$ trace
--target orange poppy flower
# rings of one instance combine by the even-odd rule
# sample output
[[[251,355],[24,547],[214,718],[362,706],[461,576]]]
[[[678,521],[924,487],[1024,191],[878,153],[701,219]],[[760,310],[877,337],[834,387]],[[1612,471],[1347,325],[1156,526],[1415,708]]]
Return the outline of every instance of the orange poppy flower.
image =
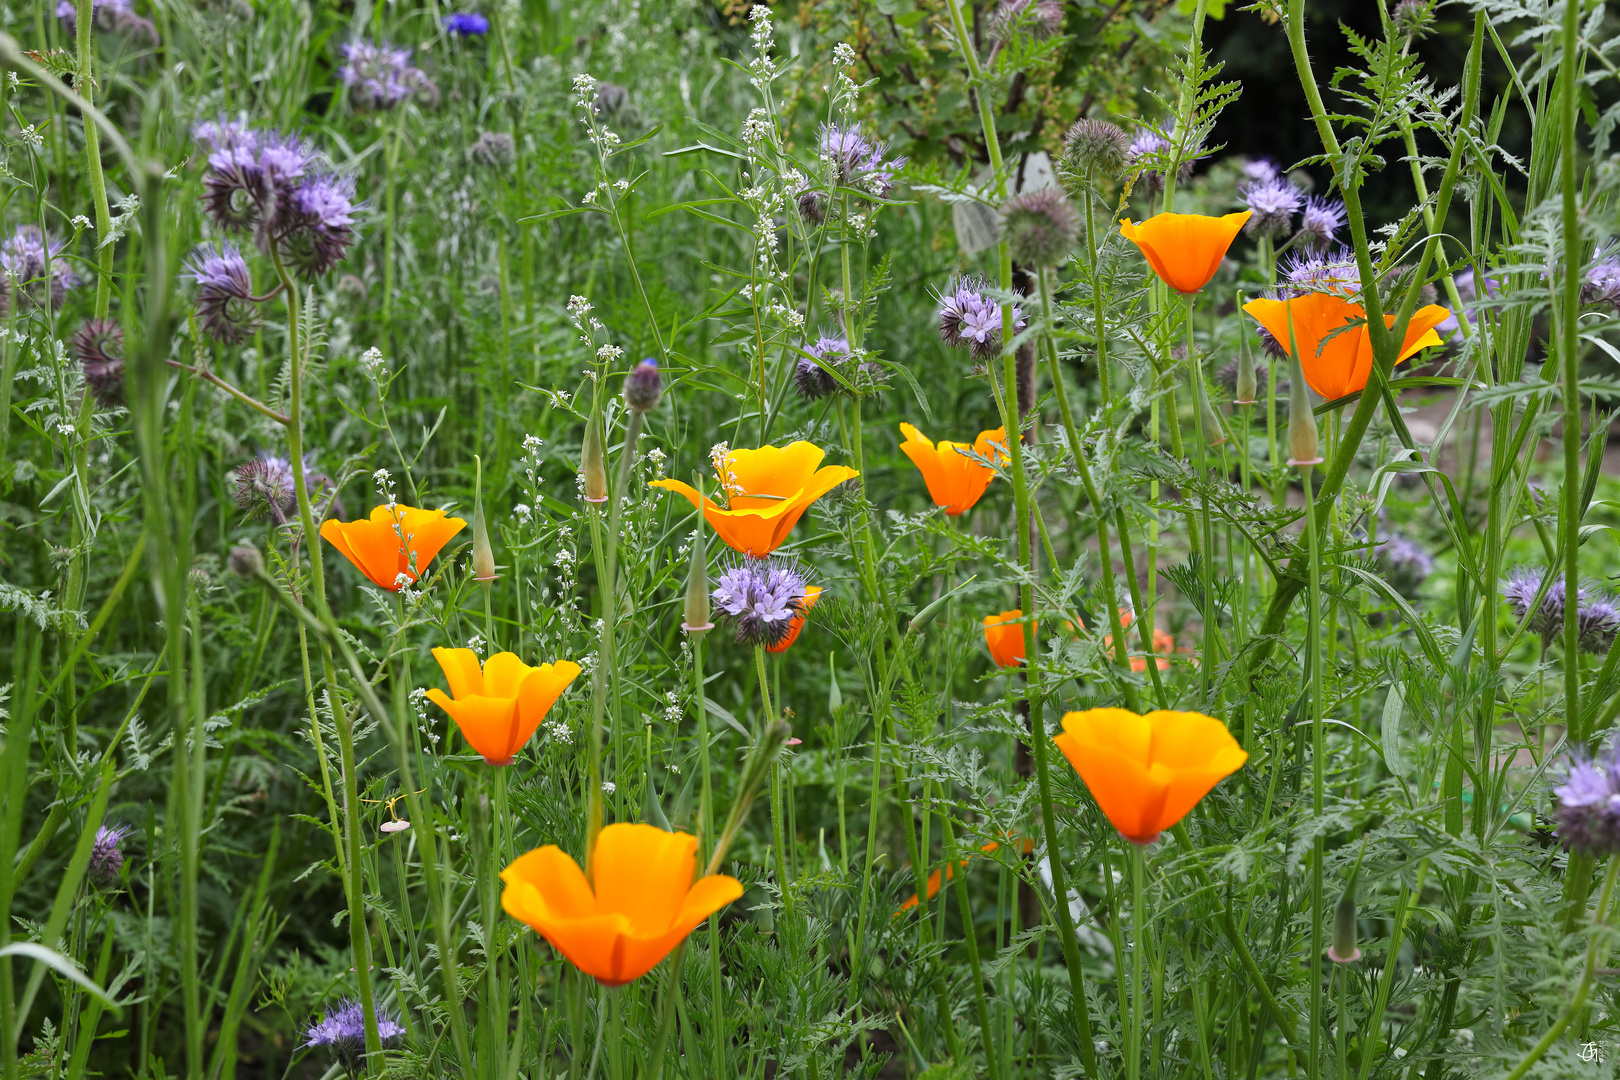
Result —
[[[492,765],[508,765],[533,734],[553,704],[582,670],[578,664],[565,660],[532,668],[511,652],[497,653],[482,665],[472,649],[432,649],[450,687],[450,696],[435,688],[427,690],[425,695],[453,718],[466,741]]]
[[[1244,310],[1260,322],[1286,352],[1289,345],[1289,322],[1292,317],[1294,341],[1307,384],[1324,399],[1333,400],[1364,389],[1372,371],[1373,351],[1365,323],[1334,335],[1342,326],[1367,317],[1364,308],[1332,293],[1312,292],[1287,300],[1255,299],[1244,306]],[[1423,348],[1443,344],[1434,328],[1450,317],[1449,309],[1429,304],[1413,313],[1396,364],[1401,363]],[[1386,326],[1394,326],[1394,315],[1385,315]]]
[[[1252,215],[1251,210],[1218,217],[1193,214],[1161,213],[1137,225],[1124,218],[1120,222],[1122,235],[1139,247],[1155,272],[1168,286],[1184,294],[1198,292],[1212,279],[1235,237]]]
[[[626,984],[651,970],[703,920],[742,895],[742,885],[730,875],[709,875],[693,882],[697,839],[689,834],[666,832],[651,825],[619,822],[605,826],[598,836],[594,862],[594,887],[574,860],[553,844],[521,855],[503,871],[502,906],[508,914],[533,928],[580,970],[610,987]]]
[[[809,442],[799,441],[786,446],[731,450],[717,460],[720,484],[729,493],[729,510],[703,496],[701,502],[705,517],[720,538],[732,548],[752,557],[763,558],[781,545],[806,509],[817,499],[841,483],[860,475],[848,466],[819,467],[826,451]],[[654,480],[651,485],[682,494],[696,507],[701,503],[699,493],[689,485],[673,479]]]
[[[984,617],[983,622],[986,642],[994,662],[1000,667],[1004,668],[1022,665],[1026,659],[1021,609],[1014,609],[997,614]]]
[[[793,617],[781,640],[773,644],[766,644],[766,651],[773,653],[781,653],[786,651],[796,640],[806,621],[809,611],[816,603],[823,590],[821,586],[808,586],[802,599],[800,609]]]
[[[467,524],[463,519],[447,517],[445,511],[419,509],[396,503],[374,507],[368,519],[343,522],[328,520],[321,525],[320,534],[372,582],[385,590],[396,591],[417,579],[436,555]],[[416,566],[412,570],[412,554]]]
[[[926,882],[926,899],[931,900],[937,896],[941,883],[941,871],[937,869],[930,874]],[[947,863],[944,868],[944,876],[947,881],[953,879],[953,871],[955,867],[965,868],[969,860],[979,853],[970,853],[967,858],[954,863]],[[914,893],[895,910],[897,915],[917,906],[919,898]],[[992,841],[981,846],[980,852],[990,853],[999,849],[999,843]]]
[[[961,449],[967,445],[945,441],[934,444],[909,423],[900,423],[900,429],[905,438],[899,447],[921,471],[931,497],[949,516],[958,516],[972,508],[984,493],[996,472],[967,456]],[[1007,439],[1005,427],[981,432],[970,448],[986,460],[1005,461]]]
[[[1241,767],[1248,757],[1219,720],[1193,712],[1155,711],[1140,715],[1117,707],[1067,713],[1062,720],[1064,731],[1053,740],[1079,774],[1108,819],[1126,839],[1141,846],[1154,842],[1162,831],[1175,825],[1221,780]]]
[[[1173,652],[1175,648],[1175,637],[1168,631],[1156,626],[1153,632],[1154,655],[1158,657],[1154,664],[1160,672],[1170,668],[1170,661],[1161,654]],[[1131,671],[1139,673],[1145,672],[1147,667],[1147,657],[1140,654],[1130,656],[1129,664]],[[1129,628],[1134,620],[1134,612],[1126,608],[1120,608],[1121,627]],[[1111,633],[1105,637],[1105,648],[1112,654],[1113,641]]]

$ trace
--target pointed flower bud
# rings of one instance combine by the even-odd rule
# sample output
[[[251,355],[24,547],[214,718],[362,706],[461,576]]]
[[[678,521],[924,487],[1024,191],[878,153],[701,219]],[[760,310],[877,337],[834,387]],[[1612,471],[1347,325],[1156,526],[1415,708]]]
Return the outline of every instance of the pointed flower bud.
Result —
[[[1241,405],[1255,404],[1257,399],[1257,379],[1255,367],[1246,336],[1241,343],[1237,364],[1234,403]]]
[[[1357,945],[1356,900],[1356,880],[1352,877],[1335,909],[1332,943],[1328,951],[1329,958],[1338,963],[1351,963],[1359,960],[1362,954]]]
[[[475,461],[478,474],[478,483],[475,493],[475,506],[473,548],[473,557],[474,579],[488,587],[498,578],[494,556],[487,529],[486,518],[481,499],[481,460],[475,455]]]
[[[626,379],[623,392],[625,402],[632,409],[644,413],[657,407],[661,394],[661,378],[656,360],[649,357],[640,362],[632,371]]]
[[[1319,434],[1306,388],[1305,380],[1296,354],[1294,361],[1294,371],[1290,386],[1289,425],[1288,431],[1291,456],[1288,465],[1306,468],[1320,464],[1324,461],[1320,454]]]
[[[599,419],[588,419],[582,454],[582,467],[585,501],[596,504],[606,503],[608,499],[608,477]]]
[[[707,576],[706,536],[701,525],[691,541],[691,557],[684,610],[682,629],[691,634],[701,634],[712,629],[710,588]]]

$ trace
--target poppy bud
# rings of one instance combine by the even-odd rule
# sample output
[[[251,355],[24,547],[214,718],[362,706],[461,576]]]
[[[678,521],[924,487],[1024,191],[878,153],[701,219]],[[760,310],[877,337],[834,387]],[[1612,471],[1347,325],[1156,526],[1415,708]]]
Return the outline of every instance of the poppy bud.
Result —
[[[588,420],[582,452],[582,466],[585,502],[598,504],[605,503],[608,498],[608,478],[602,439],[598,419]]]
[[[1209,447],[1218,447],[1227,441],[1226,431],[1210,402],[1207,391],[1200,399],[1203,412],[1202,422],[1207,443]],[[1202,378],[1202,374],[1198,373],[1195,377]]]
[[[706,536],[700,525],[691,542],[691,557],[682,628],[689,633],[700,634],[712,629],[710,592],[706,564]]]
[[[1247,339],[1245,336],[1241,343],[1237,365],[1234,404],[1245,405],[1255,404],[1257,397],[1257,377],[1252,355],[1249,349]]]
[[[638,412],[645,413],[657,407],[661,394],[661,380],[658,366],[655,360],[649,357],[640,362],[632,371],[626,379],[623,392],[624,399],[627,405]]]
[[[1357,945],[1356,902],[1355,896],[1356,882],[1352,877],[1335,909],[1332,943],[1328,951],[1329,958],[1338,963],[1351,963],[1360,959],[1361,953]]]
[[[1321,463],[1319,434],[1307,393],[1305,380],[1296,354],[1294,361],[1294,370],[1290,388],[1289,425],[1288,431],[1291,456],[1286,464],[1307,468]]]
[[[481,499],[481,459],[475,455],[476,482],[475,493],[475,508],[473,542],[473,559],[474,579],[488,587],[498,576],[492,548],[487,530],[486,521]]]

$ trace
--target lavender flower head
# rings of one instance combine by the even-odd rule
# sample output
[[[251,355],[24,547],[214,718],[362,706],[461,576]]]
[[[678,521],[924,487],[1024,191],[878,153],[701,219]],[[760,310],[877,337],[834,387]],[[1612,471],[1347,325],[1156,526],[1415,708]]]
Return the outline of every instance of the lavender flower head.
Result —
[[[287,201],[285,213],[280,217],[278,231],[283,253],[294,270],[306,280],[313,281],[325,275],[345,258],[356,237],[354,227],[358,210],[353,178],[321,171],[306,178]]]
[[[149,20],[137,14],[131,0],[92,0],[92,22],[96,29],[105,32],[120,33],[150,46],[159,45],[159,38],[154,24]],[[59,0],[54,11],[68,35],[76,34],[77,5],[76,0]]]
[[[1268,183],[1278,179],[1281,174],[1275,162],[1268,158],[1245,159],[1240,165],[1241,175],[1236,186],[1240,194],[1246,193],[1255,186]]]
[[[13,297],[21,297],[38,304],[45,290],[46,272],[49,265],[49,290],[51,307],[61,307],[68,290],[79,285],[79,279],[62,256],[66,243],[44,232],[37,225],[23,224],[0,244],[0,306],[0,310],[8,310]]]
[[[1536,594],[1540,591],[1547,571],[1529,567],[1516,567],[1501,586],[1504,597],[1521,620],[1528,618],[1530,628],[1541,635],[1544,645],[1550,645],[1563,634],[1567,597],[1563,575],[1555,574],[1547,585],[1546,592],[1540,604],[1532,608]],[[1579,649],[1599,654],[1607,653],[1620,629],[1620,605],[1592,585],[1582,582],[1577,588],[1576,605],[1576,621]]]
[[[306,1029],[304,1046],[323,1046],[331,1048],[344,1068],[352,1074],[359,1072],[365,1065],[365,1014],[358,1000],[342,999],[335,1009],[327,1011],[321,1020],[312,1022]],[[376,1013],[379,1039],[384,1042],[398,1038],[405,1030],[383,1010]]]
[[[285,136],[273,130],[251,130],[238,121],[222,120],[202,123],[193,130],[193,137],[207,152],[208,171],[203,178],[205,211],[223,231],[238,233],[259,229],[261,246],[270,239],[277,214],[315,160],[315,155],[295,136]]]
[[[802,610],[807,587],[795,561],[784,556],[770,556],[764,559],[745,559],[722,571],[712,592],[713,601],[723,615],[735,624],[735,641],[747,645],[772,645],[782,640],[790,628],[793,617]]]
[[[1595,596],[1581,600],[1577,612],[1577,625],[1580,649],[1600,655],[1607,653],[1613,645],[1617,634],[1620,630],[1620,606],[1611,598],[1604,596]]]
[[[252,290],[251,274],[239,247],[227,242],[214,249],[203,248],[187,266],[187,276],[197,283],[197,316],[204,333],[226,343],[237,343],[252,335],[259,323],[260,312]]]
[[[231,475],[237,506],[255,518],[268,518],[283,526],[292,519],[297,507],[295,480],[291,463],[287,457],[261,452],[257,457],[237,467]],[[329,478],[311,468],[310,456],[306,455],[304,463],[304,478],[307,492],[313,497],[326,487]]]
[[[1384,566],[1387,579],[1403,596],[1413,597],[1434,568],[1434,557],[1417,543],[1403,536],[1394,535],[1378,544],[1378,554]]]
[[[1620,313],[1620,258],[1612,255],[1596,262],[1588,268],[1581,290],[1581,302],[1588,305],[1608,304]]]
[[[474,12],[454,13],[444,17],[443,24],[446,32],[464,37],[482,37],[489,32],[489,21],[484,15]]]
[[[349,89],[351,102],[357,111],[384,111],[393,109],[413,94],[425,94],[433,99],[437,99],[437,90],[422,71],[410,64],[412,49],[396,48],[387,43],[358,40],[343,47],[344,64],[337,74]]]
[[[1571,755],[1570,764],[1562,785],[1553,790],[1558,801],[1556,833],[1574,853],[1602,857],[1620,851],[1620,755],[1612,744],[1607,752],[1595,761],[1578,752]]]
[[[821,157],[833,168],[837,185],[858,188],[876,197],[882,197],[893,190],[896,172],[907,164],[904,157],[886,158],[889,148],[887,143],[869,138],[854,123],[844,124],[822,124],[819,143]]]
[[[795,368],[793,379],[796,388],[805,400],[815,400],[830,395],[840,388],[838,383],[826,369],[830,367],[838,367],[849,354],[849,345],[846,338],[823,333],[804,350],[821,361],[820,365],[807,357],[800,357]]]
[[[125,859],[121,846],[123,841],[133,830],[131,826],[121,824],[112,826],[104,825],[99,826],[93,843],[88,870],[93,882],[106,886],[119,878]]]
[[[1336,242],[1339,230],[1345,226],[1347,219],[1344,203],[1336,197],[1311,196],[1306,199],[1297,236],[1300,242],[1308,248],[1324,250]]]
[[[1300,211],[1305,202],[1303,194],[1291,181],[1281,176],[1251,185],[1244,194],[1244,202],[1252,214],[1245,226],[1245,231],[1251,235],[1270,236],[1286,236],[1291,232],[1293,216]]]
[[[1168,137],[1149,128],[1144,128],[1131,139],[1125,153],[1126,172],[1139,172],[1139,179],[1149,193],[1158,192],[1164,185],[1162,172],[1165,156],[1172,146]],[[1182,162],[1178,172],[1178,182],[1187,180],[1191,175],[1192,163],[1192,159]],[[1172,129],[1167,134],[1174,134]]]
[[[982,279],[974,277],[959,277],[952,280],[941,297],[937,313],[938,327],[943,340],[948,346],[969,348],[976,359],[987,360],[1001,354],[1002,308],[984,293],[990,286]],[[1022,309],[1014,304],[1012,311],[1015,332],[1023,328],[1025,321]]]

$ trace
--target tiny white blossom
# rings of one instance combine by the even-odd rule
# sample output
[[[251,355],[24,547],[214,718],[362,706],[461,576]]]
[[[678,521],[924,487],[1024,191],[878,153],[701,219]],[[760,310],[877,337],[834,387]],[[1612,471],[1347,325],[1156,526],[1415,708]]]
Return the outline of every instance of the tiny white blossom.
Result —
[[[601,789],[604,794],[613,794],[616,790],[616,783],[612,781],[603,781],[601,785]]]
[[[471,651],[481,655],[485,645],[484,640],[481,635],[475,633],[468,640],[465,647]]]
[[[624,350],[616,345],[607,344],[600,347],[597,351],[597,356],[599,360],[605,363],[612,363],[621,358],[624,354]]]
[[[85,229],[91,226],[90,220],[85,215],[77,215],[72,220],[72,225],[77,229]]]
[[[840,42],[834,46],[834,64],[840,67],[846,67],[854,64],[856,60],[855,50],[848,43]]]

